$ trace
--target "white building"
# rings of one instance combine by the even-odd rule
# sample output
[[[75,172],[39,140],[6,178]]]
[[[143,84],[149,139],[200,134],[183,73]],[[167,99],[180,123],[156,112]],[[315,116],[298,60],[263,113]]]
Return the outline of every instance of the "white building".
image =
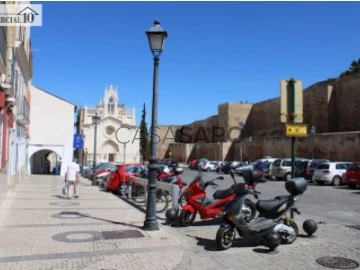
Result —
[[[30,36],[30,26],[20,25],[8,25],[6,26],[0,26],[0,205],[5,196],[7,191],[12,188],[23,179],[27,171],[29,127],[29,104],[31,79],[33,74],[32,69],[32,54]],[[2,1],[1,4],[9,13],[16,14],[22,10],[20,4],[27,4],[30,2],[10,1]]]
[[[95,141],[95,127],[92,121],[92,117],[97,113],[101,120],[97,127],[96,144],[96,161],[136,162],[140,162],[140,154],[139,150],[140,140],[140,132],[136,124],[135,117],[135,109],[126,110],[124,104],[119,104],[118,91],[111,85],[105,89],[103,98],[96,107],[85,107],[80,109],[78,117],[78,129],[84,136],[84,164],[90,164],[93,160]]]
[[[74,126],[74,115],[76,111],[76,106],[65,100],[39,88],[32,86],[31,91],[30,135],[29,152],[29,164],[28,169],[30,174],[44,174],[48,173],[46,164],[47,159],[51,161],[55,159],[58,164],[51,164],[50,170],[61,162],[61,167],[60,174],[64,176],[68,164],[72,162],[73,152]]]

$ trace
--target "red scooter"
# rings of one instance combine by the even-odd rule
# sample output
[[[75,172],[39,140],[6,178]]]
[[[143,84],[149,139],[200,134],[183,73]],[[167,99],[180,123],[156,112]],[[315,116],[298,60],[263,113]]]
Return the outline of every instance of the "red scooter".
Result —
[[[196,217],[198,211],[201,219],[212,219],[218,217],[223,209],[224,209],[225,205],[235,197],[235,192],[237,184],[233,177],[234,184],[230,188],[223,190],[217,190],[213,195],[213,200],[206,198],[206,188],[210,185],[214,187],[218,187],[219,185],[213,182],[216,180],[223,180],[224,178],[222,175],[212,180],[205,182],[202,178],[202,176],[200,172],[193,181],[189,184],[187,189],[184,191],[183,195],[186,200],[186,204],[182,208],[179,219],[182,226],[187,226],[192,224]],[[254,203],[250,200],[246,198],[243,208],[243,212],[245,216],[245,220],[248,222],[252,220],[255,216],[256,212],[256,208]]]

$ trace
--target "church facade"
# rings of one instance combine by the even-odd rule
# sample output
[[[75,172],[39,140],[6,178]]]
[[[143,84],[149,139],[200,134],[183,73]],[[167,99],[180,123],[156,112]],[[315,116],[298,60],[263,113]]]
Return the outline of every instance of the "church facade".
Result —
[[[77,132],[83,136],[84,144],[83,149],[77,149],[80,164],[88,165],[93,161],[95,146],[95,125],[92,120],[93,116],[98,115],[100,118],[100,122],[96,127],[96,162],[102,162],[109,161],[131,163],[140,161],[140,130],[136,124],[135,113],[135,109],[126,109],[124,104],[119,104],[118,91],[114,86],[111,85],[105,88],[104,95],[96,107],[91,107],[85,106],[81,108],[78,113],[77,128]]]

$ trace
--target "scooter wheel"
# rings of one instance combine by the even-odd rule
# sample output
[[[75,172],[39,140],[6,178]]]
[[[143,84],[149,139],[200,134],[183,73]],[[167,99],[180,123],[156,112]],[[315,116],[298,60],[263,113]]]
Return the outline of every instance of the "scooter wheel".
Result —
[[[192,224],[195,219],[196,215],[196,213],[195,211],[192,215],[189,211],[183,210],[180,213],[180,223],[181,225],[186,227]]]
[[[279,232],[279,234],[281,238],[281,243],[284,244],[291,244],[296,240],[298,233],[298,228],[295,222],[290,223],[292,224],[285,224],[288,226],[292,227],[294,229],[295,233],[294,235],[289,235],[286,233]]]
[[[233,228],[229,227],[220,227],[217,232],[216,237],[216,245],[219,250],[226,250],[230,248],[235,238],[235,232]]]

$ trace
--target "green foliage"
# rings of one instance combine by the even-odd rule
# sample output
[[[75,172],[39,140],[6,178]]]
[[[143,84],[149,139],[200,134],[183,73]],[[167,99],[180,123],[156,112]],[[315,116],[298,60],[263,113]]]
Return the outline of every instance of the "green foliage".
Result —
[[[148,160],[149,156],[148,152],[149,144],[149,135],[146,120],[146,113],[145,102],[143,106],[141,121],[140,126],[140,152],[143,158],[143,160]]]
[[[343,77],[350,74],[359,73],[360,71],[360,58],[357,60],[352,61],[352,62],[348,70],[345,71],[340,74],[340,77]]]

